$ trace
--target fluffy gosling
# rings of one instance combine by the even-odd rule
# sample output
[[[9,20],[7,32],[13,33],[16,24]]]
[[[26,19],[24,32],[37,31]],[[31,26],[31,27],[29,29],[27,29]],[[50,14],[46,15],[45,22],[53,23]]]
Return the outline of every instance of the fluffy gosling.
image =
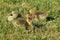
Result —
[[[27,29],[31,29],[32,31],[33,26],[30,24],[28,22],[25,18],[21,17],[21,15],[19,15],[16,11],[12,11],[9,15],[7,19],[8,21],[12,21],[13,25],[16,26],[20,26],[21,28],[24,27]]]
[[[46,19],[47,15],[48,17],[48,11],[47,13],[45,12],[36,11],[35,9],[30,9],[28,12],[29,15],[31,15],[31,17],[35,18],[37,20],[42,19],[42,20]]]

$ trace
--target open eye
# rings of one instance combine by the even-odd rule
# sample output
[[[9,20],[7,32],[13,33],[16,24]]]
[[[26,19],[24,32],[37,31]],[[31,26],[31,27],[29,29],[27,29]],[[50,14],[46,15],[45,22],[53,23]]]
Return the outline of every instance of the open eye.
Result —
[[[11,13],[10,16],[13,16]]]

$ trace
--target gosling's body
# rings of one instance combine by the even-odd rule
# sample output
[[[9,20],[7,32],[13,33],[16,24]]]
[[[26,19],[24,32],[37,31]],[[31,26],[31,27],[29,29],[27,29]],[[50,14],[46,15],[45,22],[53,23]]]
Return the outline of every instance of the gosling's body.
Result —
[[[41,20],[47,19],[45,18],[49,15],[48,14],[43,12],[37,11],[35,14],[38,20],[39,19],[43,19]]]
[[[19,27],[24,27],[24,26],[28,28],[28,27],[32,27],[31,26],[24,18],[18,18],[16,19],[15,19],[12,21],[14,25],[21,26]]]

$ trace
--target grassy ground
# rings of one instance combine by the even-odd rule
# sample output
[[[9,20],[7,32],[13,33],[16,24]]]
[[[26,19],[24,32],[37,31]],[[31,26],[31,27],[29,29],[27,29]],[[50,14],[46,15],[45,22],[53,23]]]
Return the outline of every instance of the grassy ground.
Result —
[[[60,0],[0,0],[0,40],[60,40]],[[6,19],[7,14],[11,12],[13,10],[18,10],[23,16],[27,11],[28,10],[31,8],[35,8],[40,11],[47,11],[45,12],[50,11],[49,16],[51,16],[55,18],[55,20],[54,21],[44,22],[46,21],[41,22],[46,24],[45,25],[39,29],[36,29],[36,33],[28,33],[26,30],[25,34],[23,31],[25,30],[21,30],[21,29],[17,27],[18,28],[14,28],[14,27],[11,22],[7,22]],[[38,24],[40,23],[39,21]]]

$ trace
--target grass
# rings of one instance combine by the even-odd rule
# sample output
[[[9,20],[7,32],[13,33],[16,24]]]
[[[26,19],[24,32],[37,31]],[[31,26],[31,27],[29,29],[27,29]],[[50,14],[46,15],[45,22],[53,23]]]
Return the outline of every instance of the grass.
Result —
[[[60,0],[0,0],[0,40],[60,40]],[[33,34],[34,33],[29,33],[26,31],[25,33],[23,29],[22,31],[21,29],[17,27],[18,28],[14,28],[14,27],[11,22],[7,22],[6,20],[6,16],[13,10],[17,10],[23,15],[27,14],[25,13],[31,8],[36,8],[36,10],[43,11],[47,11],[45,12],[50,11],[49,16],[51,16],[55,18],[55,20],[54,21],[50,21],[48,22],[42,21],[42,24],[46,24],[45,25],[38,29],[35,30],[37,31]],[[34,22],[37,24],[41,24],[41,21],[37,22],[38,23]]]

